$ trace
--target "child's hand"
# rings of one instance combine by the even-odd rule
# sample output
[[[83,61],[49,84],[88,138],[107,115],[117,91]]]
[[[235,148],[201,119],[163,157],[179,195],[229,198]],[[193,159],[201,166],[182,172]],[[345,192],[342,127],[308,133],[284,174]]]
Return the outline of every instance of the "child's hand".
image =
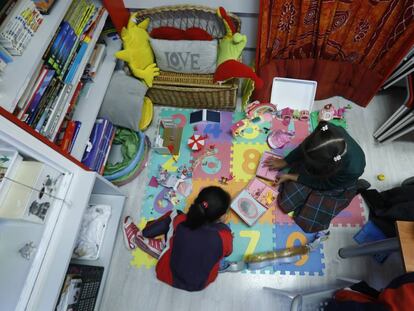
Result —
[[[265,160],[264,164],[267,168],[268,166],[270,170],[279,170],[284,168],[288,165],[286,161],[284,159],[272,158],[267,158],[269,159]]]
[[[298,175],[296,174],[285,174],[277,176],[277,177],[275,181],[275,186],[278,186],[283,183],[289,181],[295,181],[295,183],[298,179]]]

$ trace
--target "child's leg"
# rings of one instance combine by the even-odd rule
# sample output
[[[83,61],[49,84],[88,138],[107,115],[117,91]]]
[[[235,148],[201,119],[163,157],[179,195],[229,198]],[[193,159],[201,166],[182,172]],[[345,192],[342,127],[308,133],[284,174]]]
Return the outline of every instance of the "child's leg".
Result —
[[[303,206],[312,190],[312,189],[299,183],[295,182],[284,182],[279,188],[279,192],[277,200],[279,208],[285,213],[289,213],[295,210],[295,212]]]
[[[154,238],[161,235],[165,235],[168,232],[171,221],[171,212],[168,212],[159,218],[155,220],[148,222],[145,227],[142,231],[142,235],[147,238]]]
[[[328,228],[332,219],[350,204],[356,193],[356,189],[352,188],[347,190],[317,191],[316,190],[311,192],[303,207],[295,213],[294,218],[295,222],[306,232],[317,232]]]

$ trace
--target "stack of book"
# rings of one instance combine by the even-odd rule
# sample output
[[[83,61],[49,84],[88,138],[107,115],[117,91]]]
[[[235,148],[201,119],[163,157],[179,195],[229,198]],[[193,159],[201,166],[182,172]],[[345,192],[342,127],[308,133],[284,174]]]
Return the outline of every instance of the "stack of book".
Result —
[[[70,152],[81,125],[80,121],[72,121],[71,119],[83,85],[77,79],[81,76],[76,74],[97,24],[101,20],[105,8],[99,8],[90,0],[74,0],[67,12],[54,37],[51,41],[43,57],[43,61],[35,71],[33,78],[20,98],[14,112],[17,117],[41,134],[62,147],[63,151]]]
[[[111,122],[106,119],[102,118],[98,118],[96,121],[91,133],[88,144],[82,158],[82,163],[84,164],[92,170],[97,172],[103,175],[104,167],[109,155],[110,150],[115,134],[115,128]]]
[[[31,0],[9,0],[3,2],[0,7],[0,44],[12,55],[22,55],[34,34],[37,31],[43,20],[43,17]]]
[[[7,65],[8,64],[12,62],[13,60],[12,56],[9,53],[9,52],[0,45],[0,73],[3,72]]]

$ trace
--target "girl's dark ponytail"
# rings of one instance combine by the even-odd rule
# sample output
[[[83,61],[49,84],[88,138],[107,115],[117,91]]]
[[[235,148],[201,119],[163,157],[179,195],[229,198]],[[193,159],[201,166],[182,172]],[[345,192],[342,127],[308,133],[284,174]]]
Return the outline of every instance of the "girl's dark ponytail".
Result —
[[[345,139],[342,133],[344,131],[324,121],[320,121],[313,133],[308,136],[301,145],[304,157],[304,163],[305,167],[310,174],[322,177],[328,177],[336,173],[340,168],[342,164],[342,159],[345,155],[347,151],[347,147]]]
[[[206,216],[205,209],[201,203],[196,203],[194,202],[190,207],[187,216],[186,224],[188,228],[194,229],[201,226],[206,223]]]
[[[226,213],[231,201],[230,195],[220,187],[210,186],[202,189],[192,205],[190,206],[185,223],[186,226],[192,229],[195,229],[205,224],[210,223],[217,221],[220,217]]]

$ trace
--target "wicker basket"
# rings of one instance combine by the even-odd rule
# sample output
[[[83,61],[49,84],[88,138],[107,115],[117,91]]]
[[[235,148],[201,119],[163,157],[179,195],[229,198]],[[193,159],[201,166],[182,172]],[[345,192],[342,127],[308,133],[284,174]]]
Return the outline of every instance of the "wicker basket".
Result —
[[[159,76],[154,79],[153,86],[149,89],[147,94],[155,104],[188,108],[206,108],[226,110],[234,110],[236,106],[237,94],[239,81],[234,79],[222,84],[213,83],[213,74],[191,74],[168,72],[162,71]],[[179,6],[168,6],[160,7],[138,11],[136,18],[138,23],[148,17],[152,20],[148,28],[149,33],[154,28],[162,26],[170,26],[179,28],[184,30],[191,27],[197,27],[202,28],[212,35],[216,39],[222,38],[226,32],[223,22],[217,15],[215,10],[207,7],[188,5],[183,5]],[[241,23],[239,18],[235,15],[230,13],[229,15],[232,19],[238,31],[240,31]]]

